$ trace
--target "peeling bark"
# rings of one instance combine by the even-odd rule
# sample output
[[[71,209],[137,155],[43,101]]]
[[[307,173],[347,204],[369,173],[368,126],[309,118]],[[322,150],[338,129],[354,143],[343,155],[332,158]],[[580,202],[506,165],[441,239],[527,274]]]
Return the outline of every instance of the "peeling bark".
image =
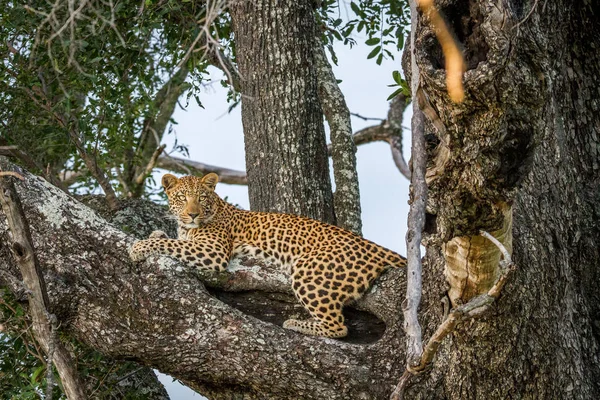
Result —
[[[460,328],[442,346],[431,375],[409,389],[408,398],[563,398],[584,399],[600,397],[600,371],[598,321],[600,303],[596,288],[600,280],[600,231],[596,222],[600,211],[598,169],[600,86],[600,53],[593,38],[600,32],[600,12],[594,4],[562,1],[540,5],[530,14],[535,1],[521,2],[463,1],[445,0],[437,3],[464,47],[467,69],[464,79],[466,101],[456,106],[445,93],[444,60],[434,35],[425,20],[417,30],[418,42],[415,54],[420,67],[423,86],[434,115],[428,123],[429,173],[427,258],[430,265],[444,263],[437,246],[464,252],[461,269],[452,282],[450,294],[456,304],[482,292],[497,273],[497,250],[475,240],[478,229],[498,232],[514,250],[513,259],[519,267],[492,311],[482,319]]]

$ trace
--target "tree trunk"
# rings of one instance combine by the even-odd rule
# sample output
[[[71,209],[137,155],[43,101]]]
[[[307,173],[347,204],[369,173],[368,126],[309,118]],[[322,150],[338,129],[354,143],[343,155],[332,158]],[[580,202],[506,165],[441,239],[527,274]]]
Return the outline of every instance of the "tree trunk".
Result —
[[[412,53],[419,63],[423,87],[435,116],[429,127],[429,230],[427,258],[430,264],[443,265],[444,259],[437,249],[443,243],[447,258],[458,239],[467,254],[460,264],[448,259],[448,265],[463,268],[460,273],[449,271],[452,300],[460,303],[485,290],[489,283],[483,277],[497,273],[497,260],[472,265],[478,230],[497,231],[513,245],[517,270],[492,313],[459,329],[440,351],[432,375],[411,388],[408,398],[566,398],[587,399],[600,397],[600,299],[596,288],[600,282],[599,251],[600,180],[599,175],[600,123],[599,115],[600,55],[596,41],[600,30],[600,12],[591,2],[528,2],[449,1],[438,4],[463,46],[468,66],[464,79],[467,97],[464,103],[454,105],[446,95],[442,54],[428,22],[423,18],[417,32],[419,47]],[[510,237],[511,209],[514,236]],[[443,130],[432,127],[442,122]]]
[[[242,120],[244,129],[250,206],[252,210],[286,212],[307,216],[330,223],[335,223],[332,192],[321,105],[319,101],[313,54],[315,25],[313,9],[309,0],[282,2],[272,0],[244,1],[233,2],[230,7],[235,35],[237,60],[241,77],[242,95]]]

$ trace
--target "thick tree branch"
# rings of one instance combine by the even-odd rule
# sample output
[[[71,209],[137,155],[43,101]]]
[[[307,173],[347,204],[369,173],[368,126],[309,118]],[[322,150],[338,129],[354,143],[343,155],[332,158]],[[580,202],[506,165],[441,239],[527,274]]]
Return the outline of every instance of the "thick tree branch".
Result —
[[[334,205],[337,221],[337,225],[360,235],[362,234],[362,227],[359,186],[356,165],[356,148],[353,139],[350,113],[342,92],[339,87],[335,76],[326,56],[321,38],[321,32],[317,28],[315,37],[314,52],[318,83],[319,98],[330,129],[331,144],[329,148],[333,163],[333,174],[336,187],[334,195]]]
[[[211,394],[211,398],[227,398],[227,392],[244,393],[251,398],[270,398],[341,399],[369,397],[383,398],[388,396],[400,373],[389,369],[390,358],[377,355],[394,353],[391,357],[394,363],[403,363],[403,351],[391,352],[391,348],[401,348],[403,340],[399,310],[404,271],[395,269],[385,274],[358,305],[384,321],[387,328],[381,339],[367,346],[350,342],[304,336],[267,322],[272,314],[282,319],[300,311],[275,312],[273,306],[283,301],[277,296],[289,294],[289,278],[280,271],[263,268],[249,260],[232,264],[223,276],[212,275],[206,284],[219,288],[237,288],[246,292],[271,287],[272,295],[258,294],[262,304],[256,317],[252,317],[215,299],[198,280],[196,273],[167,258],[153,258],[139,265],[130,264],[127,253],[133,239],[114,227],[126,223],[137,228],[152,229],[150,212],[142,210],[137,216],[124,204],[111,225],[90,210],[42,180],[24,172],[26,181],[17,188],[34,230],[32,234],[49,287],[50,302],[61,321],[71,321],[64,326],[70,334],[108,356],[132,358],[170,374],[192,387]],[[0,243],[0,270],[14,271],[14,266],[5,255],[8,250],[3,239]],[[5,225],[0,222],[0,238],[7,236]],[[226,301],[228,297],[218,291],[213,293]],[[236,302],[231,303],[243,307],[248,301]]]

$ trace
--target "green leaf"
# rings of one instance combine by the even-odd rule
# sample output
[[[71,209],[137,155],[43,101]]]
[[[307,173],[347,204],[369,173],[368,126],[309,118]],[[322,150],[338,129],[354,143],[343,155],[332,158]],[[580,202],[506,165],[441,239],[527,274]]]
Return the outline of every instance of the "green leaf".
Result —
[[[401,34],[398,38],[398,44],[397,49],[400,50],[404,47],[404,42],[405,38],[403,34]]]
[[[367,59],[370,59],[375,57],[381,50],[381,46],[377,46],[371,51],[367,57]]]
[[[402,88],[400,88],[398,89],[391,94],[386,100],[389,101],[393,99],[395,97],[402,92]]]
[[[382,54],[381,52],[377,58],[376,63],[379,65],[381,65],[383,58],[383,52]]]
[[[46,365],[42,365],[37,368],[36,369],[32,375],[30,380],[31,384],[34,384],[36,382],[37,382],[39,375],[46,369]]]
[[[372,46],[378,44],[380,42],[380,38],[374,37],[365,41],[365,44],[369,46]]]
[[[352,10],[357,16],[361,16],[362,13],[359,6],[356,3],[352,2],[350,4]]]
[[[395,82],[399,85],[403,84],[402,83],[402,78],[400,72],[397,70],[396,70],[392,72],[392,75]]]
[[[358,25],[357,28],[357,32],[361,32],[361,30],[365,27],[366,23],[362,20],[361,20]]]

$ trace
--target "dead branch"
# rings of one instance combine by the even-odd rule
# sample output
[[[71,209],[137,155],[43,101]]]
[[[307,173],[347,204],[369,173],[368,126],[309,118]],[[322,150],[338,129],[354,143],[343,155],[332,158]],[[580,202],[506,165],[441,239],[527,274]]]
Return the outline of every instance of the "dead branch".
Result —
[[[220,182],[230,184],[247,185],[247,179],[245,171],[239,171],[206,164],[191,160],[167,155],[164,154],[158,157],[156,167],[166,169],[175,172],[189,174],[202,174],[202,175],[212,172],[218,173]]]
[[[22,274],[24,283],[29,295],[29,309],[32,317],[34,333],[38,341],[48,356],[48,364],[47,368],[51,370],[52,361],[59,373],[66,394],[69,399],[85,399],[86,397],[73,360],[65,347],[53,337],[53,322],[56,318],[47,311],[49,302],[43,277],[34,251],[31,242],[31,237],[18,196],[13,184],[4,177],[0,177],[0,202],[8,223],[9,228],[12,235],[12,242],[9,246]],[[51,378],[49,384],[53,383]],[[5,170],[3,175],[7,175]]]
[[[405,302],[403,306],[404,322],[407,350],[406,369],[409,370],[418,364],[422,349],[422,336],[421,329],[418,319],[418,307],[420,303],[422,291],[422,275],[421,254],[420,250],[422,233],[425,222],[425,210],[427,199],[427,185],[425,180],[426,166],[426,151],[424,129],[424,115],[417,101],[413,101],[412,136],[412,146],[411,153],[412,163],[411,186],[411,201],[408,219],[408,230],[406,235],[407,253],[407,286]],[[416,100],[420,87],[420,73],[415,58],[411,56],[411,97]],[[415,49],[415,41],[418,18],[416,9],[417,5],[416,0],[410,0],[411,12],[411,49]]]
[[[321,39],[321,32],[317,28],[314,40],[314,52],[317,75],[318,93],[324,113],[330,129],[331,145],[328,146],[333,163],[333,173],[336,189],[334,196],[334,206],[338,225],[361,236],[362,227],[359,186],[356,165],[356,147],[353,138],[350,113],[343,94],[339,87],[331,66],[325,53]]]

